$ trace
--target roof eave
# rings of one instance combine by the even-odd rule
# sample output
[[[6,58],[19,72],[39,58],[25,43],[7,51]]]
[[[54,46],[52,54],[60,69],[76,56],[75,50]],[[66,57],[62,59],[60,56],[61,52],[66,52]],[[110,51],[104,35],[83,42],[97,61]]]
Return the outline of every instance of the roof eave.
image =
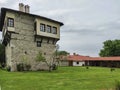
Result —
[[[27,13],[20,11],[7,8],[1,8],[1,14],[4,10],[4,12],[9,11],[15,12],[28,15],[37,17],[45,19],[50,21],[55,22],[60,24],[60,26],[61,26],[65,25],[63,23],[49,18],[38,15]]]
[[[1,9],[1,13],[0,22],[0,30],[1,32],[4,24],[4,22],[6,12],[7,11],[2,8]]]

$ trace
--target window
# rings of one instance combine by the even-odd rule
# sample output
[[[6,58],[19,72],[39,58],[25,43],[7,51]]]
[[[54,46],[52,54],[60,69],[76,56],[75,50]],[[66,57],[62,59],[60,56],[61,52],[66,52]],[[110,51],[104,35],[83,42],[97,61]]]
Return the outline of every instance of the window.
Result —
[[[14,27],[14,19],[12,18],[8,18],[7,21],[7,26],[10,27]]]
[[[37,22],[34,22],[34,31],[36,31]]]
[[[52,44],[56,45],[54,44],[56,44],[56,40],[54,39],[53,38]]]
[[[50,33],[51,33],[51,26],[47,25],[47,32]]]
[[[46,32],[45,31],[45,24],[40,24],[40,31]]]
[[[76,64],[79,64],[79,62],[76,62]]]
[[[57,27],[53,27],[52,29],[52,33],[55,34],[57,34]]]
[[[25,54],[27,54],[27,51],[25,51]]]
[[[46,52],[44,52],[44,55],[46,55]]]
[[[48,45],[50,43],[50,39],[48,37],[47,41]]]
[[[37,47],[41,47],[41,41],[37,41]]]

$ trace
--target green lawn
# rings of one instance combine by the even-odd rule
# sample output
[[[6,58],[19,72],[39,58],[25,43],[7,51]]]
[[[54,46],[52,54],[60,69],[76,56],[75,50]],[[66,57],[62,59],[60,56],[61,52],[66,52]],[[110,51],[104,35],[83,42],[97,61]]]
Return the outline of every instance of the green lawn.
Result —
[[[110,68],[103,68],[95,67],[91,67],[88,69],[87,69],[84,67],[58,67],[60,68],[56,71],[50,72],[45,71],[29,72],[9,72],[2,70],[0,70],[0,85],[2,88],[2,90],[106,90],[114,87],[115,83],[115,80],[120,80],[120,69],[114,69],[116,70],[112,72],[111,73]]]

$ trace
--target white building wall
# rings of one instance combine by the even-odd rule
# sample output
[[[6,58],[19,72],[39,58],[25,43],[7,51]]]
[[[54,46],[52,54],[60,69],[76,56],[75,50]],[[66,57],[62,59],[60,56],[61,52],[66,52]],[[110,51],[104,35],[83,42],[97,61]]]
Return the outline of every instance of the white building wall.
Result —
[[[83,61],[73,61],[73,66],[81,66],[85,65],[85,62]]]

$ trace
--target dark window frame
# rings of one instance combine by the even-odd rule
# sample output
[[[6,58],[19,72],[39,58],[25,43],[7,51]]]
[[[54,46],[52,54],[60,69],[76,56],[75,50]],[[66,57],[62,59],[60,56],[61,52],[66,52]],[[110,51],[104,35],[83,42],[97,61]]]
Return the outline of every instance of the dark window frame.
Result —
[[[77,60],[76,64],[78,65],[79,63]]]
[[[7,26],[10,27],[14,27],[14,18],[12,18],[8,17],[7,20]]]
[[[34,31],[36,31],[37,27],[37,22],[34,22]]]
[[[40,23],[40,31],[45,32],[46,32],[46,26],[45,28],[46,25],[42,23]]]
[[[57,27],[52,27],[52,34],[57,34]]]
[[[46,30],[47,28],[46,32],[47,30],[47,33],[51,33],[52,27],[49,25],[48,24]],[[49,29],[48,30],[48,28],[49,28]]]
[[[37,41],[37,47],[41,47],[41,43],[43,43],[41,41]]]
[[[55,45],[56,44],[56,40],[54,39],[53,38],[52,44]]]

